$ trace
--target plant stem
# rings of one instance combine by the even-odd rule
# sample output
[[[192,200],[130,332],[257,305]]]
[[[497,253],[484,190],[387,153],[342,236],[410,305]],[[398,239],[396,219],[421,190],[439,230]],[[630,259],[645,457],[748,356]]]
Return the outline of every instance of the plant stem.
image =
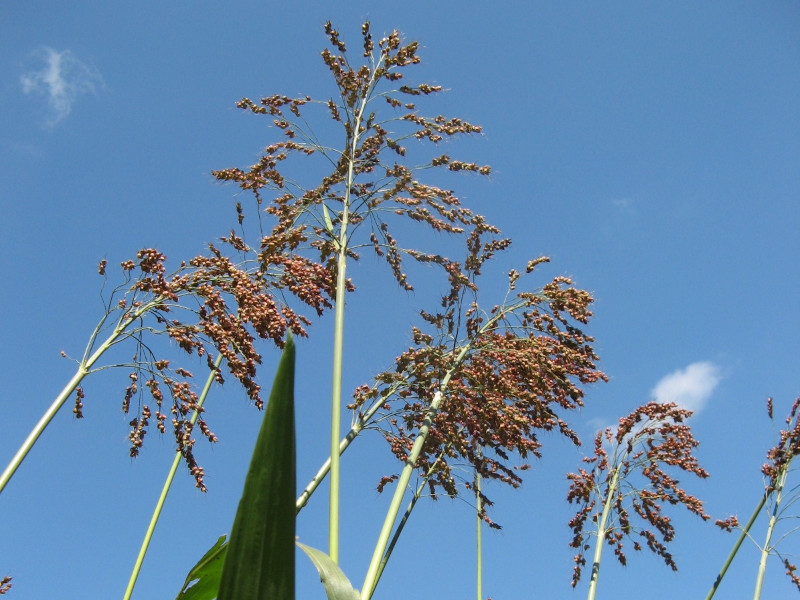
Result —
[[[760,600],[766,566],[767,559],[771,551],[770,542],[775,526],[777,522],[782,493],[788,471],[788,463],[780,472],[775,489],[775,499],[767,530],[766,538],[762,549],[754,595],[754,600]]]
[[[0,477],[0,494],[15,472],[56,414],[90,370],[95,363],[118,339],[131,324],[137,320],[146,312],[159,303],[161,299],[157,299],[142,306],[126,320],[120,319],[110,336],[88,357],[100,328],[108,315],[105,315],[93,333],[86,351],[76,372],[59,394],[31,431]]]
[[[377,586],[381,576],[397,542],[409,518],[412,511],[420,497],[430,477],[436,469],[439,462],[451,445],[449,443],[446,448],[441,451],[434,462],[430,467],[414,494],[403,516],[400,521],[384,554],[381,560],[377,575],[371,593],[372,594]]]
[[[619,466],[614,469],[609,486],[604,504],[602,516],[599,524],[593,561],[591,578],[587,600],[594,600],[596,594],[597,582],[599,574],[601,556],[607,530],[606,526],[615,495],[618,484],[620,467]]]
[[[443,392],[446,388],[451,378],[470,349],[470,345],[466,344],[461,350],[453,365],[444,376],[427,412],[404,466],[377,542],[362,589],[362,600],[369,600],[372,596],[376,584],[380,562],[386,549],[388,541],[415,464],[420,454],[436,414],[443,399]],[[493,322],[490,320],[487,325]]]
[[[346,268],[346,233],[349,186],[342,214],[340,241],[340,253],[338,258],[337,285],[335,305],[335,319],[331,419],[330,482],[329,517],[329,554],[334,563],[338,564],[339,489],[339,457],[341,406],[341,386],[343,339],[345,282]]]
[[[443,399],[443,393],[452,377],[472,348],[472,342],[467,342],[460,350],[453,364],[443,377],[428,410],[406,461],[385,519],[370,563],[361,593],[361,600],[369,600],[374,592],[380,563],[386,548],[393,525],[397,515],[415,464],[418,459],[435,416]],[[506,313],[515,311],[525,301],[505,306],[505,310],[498,311],[486,321],[475,335],[476,340],[494,327],[496,323],[504,318]]]
[[[129,600],[131,596],[147,550],[166,498],[179,465],[182,454],[178,449],[158,500],[143,541],[124,595],[123,600]],[[209,374],[198,400],[197,406],[190,419],[192,427],[196,423],[201,409],[214,380],[214,376],[219,368],[223,357],[220,353],[214,363],[214,367]]]
[[[351,443],[363,430],[377,411],[381,409],[385,403],[385,401],[395,388],[392,388],[392,390],[377,402],[374,403],[366,413],[360,416],[358,420],[352,427],[345,437],[340,442],[338,448],[338,455],[341,456]],[[298,512],[306,505],[311,495],[322,482],[331,469],[332,461],[330,455],[297,499],[296,506]]]
[[[365,90],[360,107],[355,115],[352,133],[352,142],[349,147],[348,168],[345,191],[339,226],[336,289],[331,414],[330,465],[329,534],[329,557],[338,565],[339,547],[339,483],[340,479],[339,456],[341,409],[341,392],[344,316],[346,285],[346,263],[348,243],[348,227],[351,198],[351,191],[354,181],[354,165],[362,118],[375,81],[376,68],[372,72],[371,79]]]
[[[713,585],[705,600],[711,600],[713,597],[728,569],[744,540],[748,535],[751,528],[765,504],[769,494],[765,492],[748,521],[744,527],[737,541],[728,556],[724,564],[716,578]]]
[[[477,529],[476,534],[477,556],[477,563],[476,567],[477,571],[477,600],[482,600],[482,538],[481,497],[480,493],[481,489],[481,478],[480,474],[476,469],[475,474],[474,485],[476,497],[476,513]]]

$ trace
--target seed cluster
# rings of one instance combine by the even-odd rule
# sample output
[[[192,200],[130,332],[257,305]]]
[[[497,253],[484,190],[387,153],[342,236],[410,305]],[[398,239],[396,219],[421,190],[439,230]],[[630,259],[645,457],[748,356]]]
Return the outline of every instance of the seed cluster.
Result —
[[[768,462],[762,466],[762,472],[768,479],[768,492],[774,490],[778,479],[780,475],[800,452],[800,420],[798,416],[800,412],[800,397],[794,403],[785,421],[787,428],[780,431],[778,443],[767,452]],[[772,398],[768,398],[767,405],[768,416],[772,419]]]
[[[263,249],[252,249],[234,231],[220,241],[232,251],[230,257],[214,244],[209,244],[209,253],[194,258],[169,275],[165,266],[166,257],[154,248],[139,250],[135,260],[124,261],[121,265],[126,281],[111,293],[105,321],[114,313],[118,314],[117,327],[126,327],[127,339],[133,338],[137,345],[122,403],[123,413],[135,410],[129,435],[131,457],[138,455],[152,420],[160,433],[166,433],[169,419],[178,450],[200,489],[205,491],[204,471],[197,463],[193,451],[195,443],[191,418],[194,411],[202,412],[192,385],[193,373],[181,367],[170,368],[170,360],[158,357],[145,335],[166,335],[184,354],[202,356],[218,383],[225,383],[222,373],[214,368],[214,355],[222,355],[228,371],[244,388],[256,407],[261,408],[263,403],[256,379],[256,367],[262,361],[255,344],[258,338],[270,340],[281,348],[288,330],[303,337],[310,320],[287,304],[288,297],[320,314],[330,306],[335,284],[325,266],[292,254],[285,249],[299,243],[297,233],[290,231],[278,236],[266,236],[275,254]],[[202,418],[197,422],[202,436],[212,443],[218,439]],[[77,387],[74,413],[78,419],[82,417],[84,390]],[[105,277],[106,262],[102,261],[97,271]],[[145,395],[151,399],[155,406],[144,401]]]
[[[698,445],[685,421],[693,413],[672,403],[651,402],[638,408],[620,421],[616,432],[607,429],[595,438],[594,456],[584,458],[584,462],[592,466],[591,471],[582,468],[567,475],[570,485],[567,500],[580,506],[578,512],[569,523],[574,535],[569,545],[580,552],[576,555],[572,581],[573,587],[577,584],[586,563],[585,553],[592,546],[584,541],[587,537],[600,534],[614,551],[620,563],[624,566],[627,561],[623,545],[624,538],[636,535],[674,571],[678,568],[666,545],[676,534],[670,518],[663,513],[664,502],[671,505],[682,504],[691,512],[706,520],[710,518],[703,510],[703,503],[680,487],[680,482],[665,471],[664,467],[676,468],[704,479],[709,476],[692,453]],[[600,525],[600,514],[609,499],[612,503],[605,531],[597,531]],[[644,528],[632,524],[632,513],[638,515],[644,523]],[[637,552],[642,549],[641,543],[634,538],[633,547]]]
[[[457,118],[422,116],[408,97],[428,96],[440,92],[443,88],[426,84],[404,85],[391,89],[381,87],[403,79],[402,69],[420,62],[417,42],[403,43],[396,31],[379,41],[377,50],[373,43],[368,21],[362,25],[364,63],[359,66],[352,66],[338,31],[328,22],[324,28],[334,51],[325,48],[321,57],[335,79],[339,98],[320,101],[307,96],[295,98],[279,95],[263,97],[258,103],[244,97],[237,106],[260,115],[268,115],[287,139],[268,146],[259,161],[248,169],[230,168],[213,172],[219,180],[236,182],[242,189],[252,191],[260,208],[265,203],[264,191],[273,191],[276,195],[263,210],[278,220],[271,236],[295,234],[298,242],[307,242],[320,253],[318,263],[326,265],[335,284],[336,262],[341,245],[345,245],[348,258],[359,258],[348,229],[342,236],[343,222],[355,228],[366,224],[369,228],[369,246],[386,261],[399,285],[408,290],[412,289],[402,264],[404,254],[422,262],[443,264],[444,258],[436,254],[403,248],[391,232],[390,217],[405,217],[437,231],[459,234],[482,223],[482,218],[463,206],[452,191],[421,183],[415,177],[415,171],[422,168],[442,167],[454,172],[461,171],[489,175],[490,167],[452,159],[446,153],[419,167],[410,167],[397,160],[406,157],[405,140],[427,140],[435,144],[449,137],[480,132],[481,128]],[[344,129],[345,149],[336,151],[318,141],[299,118],[307,105],[324,106],[331,119]],[[280,164],[292,156],[325,156],[334,169],[313,187],[304,187],[280,173]],[[394,110],[384,116],[374,102],[385,102]],[[262,241],[262,249],[270,256],[277,256],[272,245]],[[301,245],[285,248],[296,253]],[[238,207],[240,222],[244,215]]]
[[[786,428],[780,430],[778,442],[767,453],[767,461],[762,467],[762,472],[767,480],[765,493],[769,495],[778,491],[783,477],[789,469],[793,460],[800,454],[800,397],[794,402],[785,420]],[[796,573],[797,567],[785,557],[781,557],[788,576],[800,592],[800,578]],[[767,413],[769,418],[773,420],[773,398],[767,398]],[[717,522],[719,526],[725,528],[725,522]]]
[[[463,266],[449,261],[444,265],[450,276],[450,290],[442,297],[442,309],[436,313],[420,312],[428,333],[415,326],[412,331],[414,345],[396,359],[395,367],[376,376],[374,384],[358,387],[350,408],[363,414],[370,403],[385,402],[381,423],[392,452],[402,462],[407,462],[410,450],[437,392],[445,396],[415,467],[423,475],[433,470],[427,482],[434,499],[439,490],[454,498],[460,491],[456,480],[461,465],[468,465],[470,473],[463,478],[463,488],[472,489],[472,473],[517,487],[523,481],[519,473],[528,465],[511,465],[512,453],[523,459],[540,455],[539,431],[557,431],[579,445],[578,436],[557,413],[582,406],[583,390],[578,386],[606,379],[595,365],[596,356],[591,347],[592,339],[572,324],[588,322],[591,297],[587,292],[573,288],[569,279],[557,277],[538,293],[522,292],[510,296],[520,274],[512,270],[507,300],[487,313],[479,309],[476,278],[485,262],[508,245],[506,240],[481,241],[480,230],[468,237],[468,254]],[[482,493],[482,519],[496,528],[484,509],[493,502]],[[378,486],[379,492],[397,476],[383,476]],[[532,267],[546,259],[532,262]]]

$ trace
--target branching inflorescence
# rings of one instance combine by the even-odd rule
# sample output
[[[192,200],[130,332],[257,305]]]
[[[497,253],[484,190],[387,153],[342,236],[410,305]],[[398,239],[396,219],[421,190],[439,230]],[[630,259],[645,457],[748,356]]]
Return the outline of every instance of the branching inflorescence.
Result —
[[[199,409],[198,397],[191,384],[193,373],[181,367],[171,368],[171,361],[160,357],[154,339],[165,336],[187,354],[203,357],[218,383],[224,383],[223,375],[214,365],[214,354],[221,355],[233,377],[239,381],[258,409],[262,406],[260,387],[255,380],[257,365],[262,361],[255,344],[257,338],[269,339],[281,347],[288,329],[302,336],[310,320],[285,302],[288,295],[320,314],[331,305],[332,283],[323,266],[288,255],[280,255],[266,264],[255,257],[240,237],[231,232],[222,242],[235,250],[237,262],[225,255],[213,244],[209,244],[210,254],[196,257],[169,275],[166,271],[164,255],[152,248],[139,250],[136,259],[121,263],[126,282],[116,288],[106,302],[106,313],[93,334],[80,365],[84,365],[94,350],[97,336],[111,326],[115,335],[111,346],[132,338],[137,346],[130,363],[112,365],[131,369],[122,404],[124,413],[130,413],[132,400],[136,399],[135,416],[131,421],[130,455],[137,456],[153,417],[158,431],[165,434],[170,420],[177,446],[200,489],[205,490],[203,469],[197,464],[192,450],[195,442],[190,414]],[[77,387],[74,411],[78,419],[83,416],[84,389]],[[202,418],[196,421],[202,435],[213,443],[216,437]],[[101,261],[98,272],[105,277],[106,261]],[[151,397],[155,410],[144,400]],[[166,394],[170,405],[164,407]]]
[[[595,365],[596,356],[590,344],[594,340],[580,331],[573,323],[587,324],[591,295],[572,286],[569,278],[557,277],[536,293],[515,291],[520,274],[512,270],[509,276],[509,288],[504,302],[485,312],[478,304],[476,279],[485,261],[507,246],[507,240],[482,241],[478,230],[468,238],[469,254],[463,265],[449,264],[450,288],[436,313],[421,312],[426,331],[416,327],[412,328],[414,345],[398,357],[394,368],[378,375],[373,386],[360,386],[350,407],[361,415],[371,413],[376,401],[384,406],[378,420],[393,453],[402,462],[407,462],[414,441],[431,415],[430,429],[414,468],[423,475],[434,498],[439,490],[453,498],[460,492],[456,479],[459,466],[470,465],[462,487],[472,489],[473,473],[517,487],[523,481],[518,471],[527,468],[527,464],[512,465],[512,453],[523,459],[540,455],[539,431],[557,430],[578,445],[578,436],[557,413],[581,407],[584,391],[578,386],[606,379]],[[481,517],[494,527],[485,510],[492,502],[481,492]],[[528,263],[527,273],[548,259],[541,258]],[[396,474],[382,478],[378,490],[397,478]]]
[[[705,479],[709,475],[699,464],[692,451],[699,445],[685,422],[692,413],[672,403],[663,404],[652,402],[638,408],[621,420],[615,433],[609,428],[595,437],[595,454],[583,459],[592,469],[566,475],[571,482],[567,500],[580,506],[577,515],[568,523],[574,534],[570,546],[578,550],[572,581],[574,587],[579,580],[582,568],[586,563],[585,554],[592,546],[586,542],[587,536],[596,536],[591,586],[595,587],[603,541],[612,547],[620,563],[624,566],[627,561],[623,545],[624,538],[636,535],[639,539],[633,539],[633,549],[642,550],[642,542],[674,570],[678,569],[666,545],[675,537],[675,530],[669,517],[663,513],[664,503],[675,505],[681,504],[704,520],[708,519],[701,501],[684,490],[679,481],[664,470],[668,466]],[[639,515],[645,527],[636,526],[632,518],[633,514]]]
[[[419,261],[444,265],[449,263],[438,254],[400,247],[390,228],[391,217],[406,217],[435,231],[462,234],[466,228],[484,227],[483,218],[462,205],[453,192],[420,182],[414,175],[417,171],[436,167],[488,175],[491,168],[457,160],[443,154],[415,166],[406,165],[406,142],[410,140],[438,143],[446,138],[481,132],[481,128],[457,118],[421,116],[414,101],[442,91],[440,85],[397,85],[404,75],[400,71],[419,62],[417,41],[404,44],[396,31],[381,40],[375,49],[368,22],[362,26],[364,63],[359,66],[351,64],[344,44],[329,22],[325,29],[335,53],[325,49],[321,56],[335,79],[339,97],[325,100],[277,95],[262,98],[258,103],[244,97],[238,107],[270,118],[286,139],[268,146],[259,161],[248,169],[230,168],[213,172],[219,180],[235,182],[244,190],[253,192],[258,206],[278,220],[273,231],[261,241],[262,260],[268,261],[278,254],[296,250],[306,241],[319,252],[319,260],[335,277],[338,257],[344,245],[347,257],[358,259],[357,248],[370,247],[386,261],[401,288],[413,289],[402,266],[403,254]],[[331,119],[344,129],[345,143],[335,147],[323,143],[305,122],[304,112],[308,105],[324,106]],[[280,166],[292,156],[319,156],[329,169],[319,182],[309,185],[283,175]],[[369,230],[362,240],[354,241],[351,234],[364,226]],[[292,231],[293,245],[278,242]],[[265,191],[277,194],[265,203]],[[241,202],[236,207],[242,219]]]
[[[416,102],[443,90],[439,85],[403,83],[404,69],[420,62],[417,42],[404,43],[396,30],[374,45],[369,22],[362,25],[363,52],[357,62],[352,62],[338,33],[328,21],[324,28],[333,50],[324,49],[321,56],[334,78],[338,94],[326,100],[278,95],[263,97],[258,103],[244,97],[237,106],[256,114],[270,116],[275,127],[282,131],[285,139],[268,146],[259,161],[248,169],[231,168],[213,172],[219,180],[236,182],[242,189],[254,193],[256,206],[277,220],[270,234],[262,237],[259,248],[260,261],[267,262],[282,253],[309,256],[305,251],[313,250],[336,288],[331,417],[329,556],[338,561],[338,506],[341,391],[345,291],[355,289],[346,275],[347,259],[359,260],[359,248],[368,247],[385,260],[399,286],[407,291],[413,289],[403,264],[404,257],[441,266],[449,273],[455,264],[438,253],[400,246],[391,223],[398,218],[417,222],[436,232],[463,234],[471,230],[498,232],[482,218],[463,206],[452,191],[424,183],[415,178],[418,171],[435,168],[489,175],[489,167],[453,159],[449,155],[436,152],[416,165],[408,164],[406,141],[437,143],[464,134],[479,133],[482,129],[458,118],[426,117],[417,110]],[[343,134],[343,144],[322,142],[304,120],[308,105],[317,105]],[[310,183],[287,176],[289,158],[293,157],[319,157],[324,175]],[[240,202],[236,207],[241,223],[243,212]],[[293,240],[289,246],[282,241],[288,236]],[[275,196],[266,200],[267,192]]]

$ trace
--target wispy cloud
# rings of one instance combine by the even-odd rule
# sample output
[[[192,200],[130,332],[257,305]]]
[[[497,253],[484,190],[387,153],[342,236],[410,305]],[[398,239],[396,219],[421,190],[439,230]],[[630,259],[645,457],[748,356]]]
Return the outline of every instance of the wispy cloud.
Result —
[[[721,379],[720,369],[711,362],[695,362],[664,377],[656,384],[651,393],[654,399],[661,403],[674,402],[683,408],[691,410],[696,413],[702,410],[708,402],[713,391]]]
[[[57,51],[49,47],[41,47],[32,54],[37,60],[45,63],[41,69],[28,72],[21,76],[22,91],[26,94],[38,94],[46,96],[50,110],[46,125],[52,127],[69,115],[76,100],[82,95],[89,93],[94,94],[105,85],[99,72],[80,61],[69,50]]]

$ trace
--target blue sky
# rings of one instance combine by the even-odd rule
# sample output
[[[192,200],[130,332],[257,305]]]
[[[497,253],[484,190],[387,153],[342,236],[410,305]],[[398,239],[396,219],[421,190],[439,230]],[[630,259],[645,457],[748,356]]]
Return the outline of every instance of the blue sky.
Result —
[[[318,53],[326,46],[322,26],[329,18],[353,45],[366,17],[377,35],[396,29],[422,44],[416,78],[446,86],[434,110],[481,124],[486,134],[458,145],[459,154],[494,168],[489,182],[463,176],[449,183],[459,196],[515,240],[486,277],[487,295],[508,270],[542,254],[552,257],[541,278],[567,273],[598,299],[590,330],[610,382],[588,389],[585,409],[571,421],[588,446],[594,432],[651,399],[678,400],[697,411],[692,423],[709,481],[684,481],[714,517],[749,516],[762,490],[760,467],[777,431],[764,414],[766,397],[775,397],[778,424],[799,393],[800,320],[797,315],[800,208],[800,6],[793,2],[475,3],[471,2],[335,3],[60,3],[35,1],[0,5],[0,241],[2,245],[0,455],[5,464],[73,371],[59,351],[79,356],[102,311],[97,261],[115,265],[151,245],[176,261],[194,256],[233,225],[237,189],[214,182],[210,170],[251,164],[278,135],[264,120],[235,109],[237,99],[278,94],[330,97],[334,89]],[[119,409],[127,378],[123,371],[105,371],[88,379],[83,421],[60,413],[0,497],[0,574],[14,575],[13,599],[121,597],[172,454],[173,442],[151,434],[137,460],[127,457],[127,419]],[[573,591],[566,472],[577,470],[583,453],[547,434],[543,451],[521,490],[490,489],[503,530],[484,534],[484,595],[496,598],[583,598],[587,580]],[[200,495],[188,474],[179,472],[133,598],[173,598],[196,560],[231,524],[260,419],[240,389],[230,384],[211,393],[207,418],[221,442],[198,452],[210,492]],[[474,517],[467,502],[425,502],[415,513],[379,587],[379,598],[474,598]],[[398,290],[382,266],[366,260],[351,271],[359,288],[347,308],[345,394],[393,362],[408,345],[410,325],[437,282],[412,295]],[[678,533],[672,549],[680,570],[674,574],[650,555],[631,555],[624,570],[606,553],[597,597],[704,597],[734,538],[679,511],[673,513]],[[379,436],[364,436],[343,459],[342,567],[360,586],[389,498],[374,491],[378,478],[395,466]],[[303,486],[326,456],[332,320],[324,317],[298,346],[298,484]],[[751,598],[759,556],[754,543],[746,543],[717,598]],[[320,493],[298,519],[298,533],[305,544],[325,548],[326,498]],[[298,598],[324,598],[311,564],[298,556]],[[778,560],[768,565],[764,599],[794,594]],[[267,386],[279,354],[265,345],[262,385]],[[797,536],[783,540],[781,551],[800,556]],[[754,535],[760,542],[766,525],[761,520]]]

